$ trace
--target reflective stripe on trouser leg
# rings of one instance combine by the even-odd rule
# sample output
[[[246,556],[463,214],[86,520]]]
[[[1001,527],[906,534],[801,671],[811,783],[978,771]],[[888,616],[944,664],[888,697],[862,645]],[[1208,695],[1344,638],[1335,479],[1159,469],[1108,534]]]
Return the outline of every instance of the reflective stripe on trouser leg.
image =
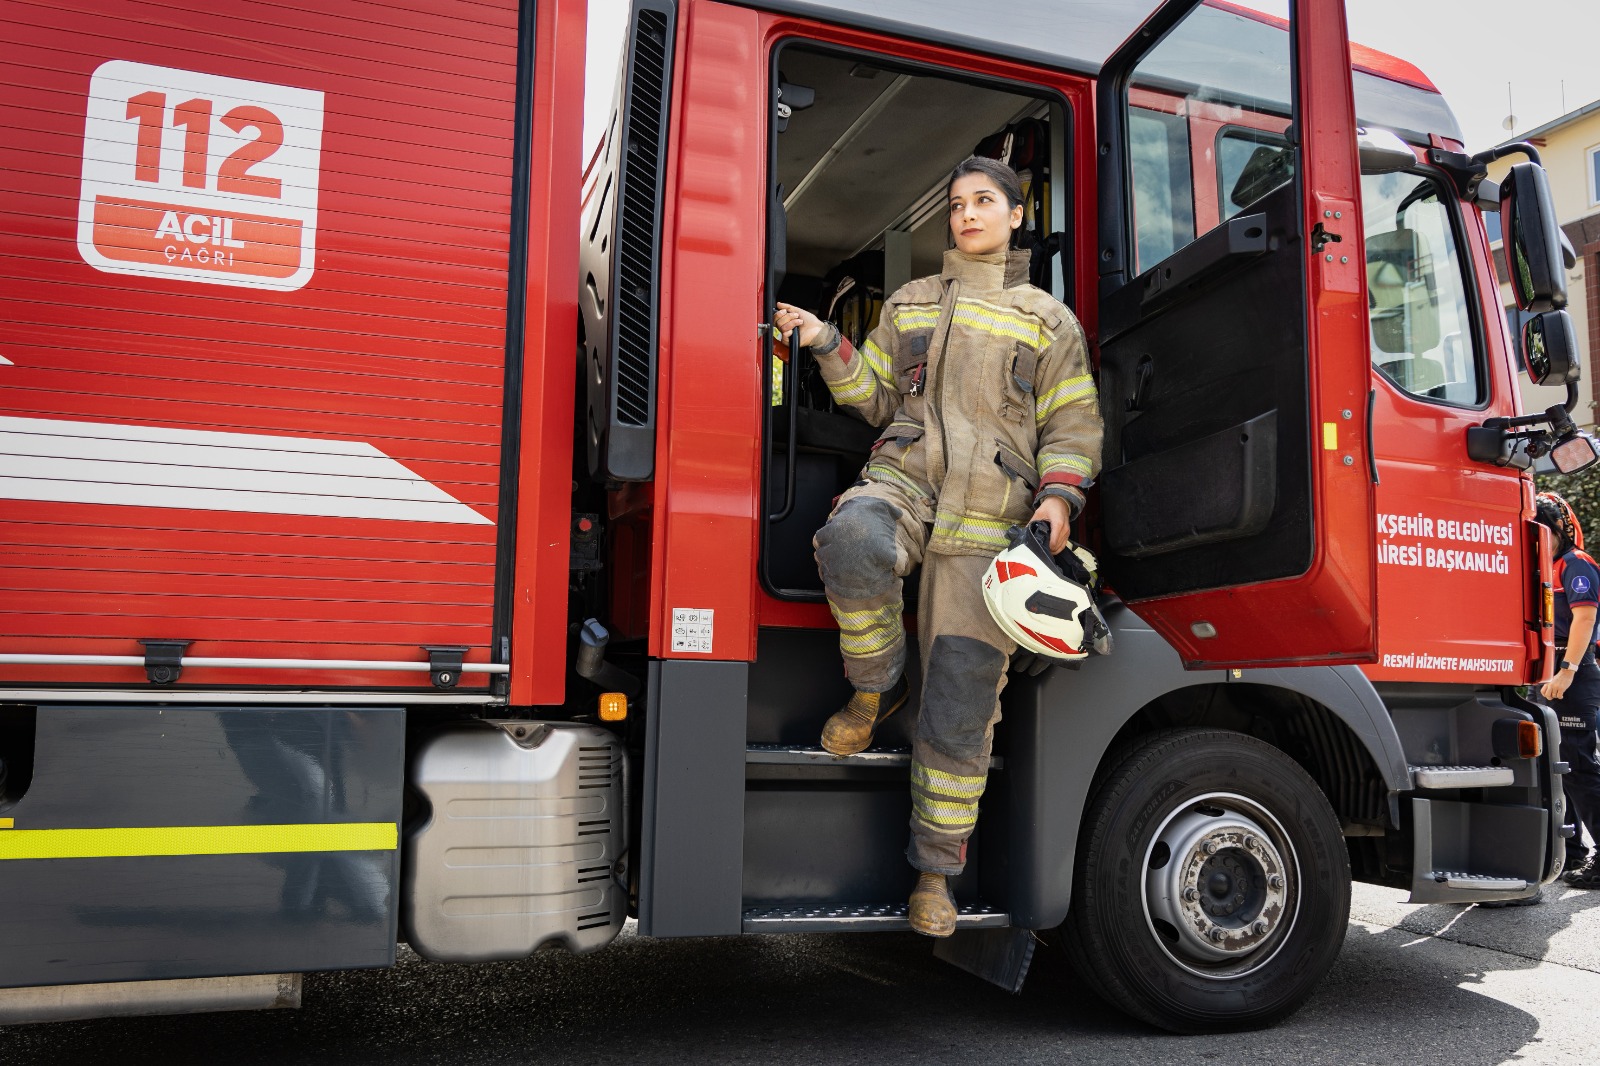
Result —
[[[912,816],[914,825],[919,831],[936,836],[954,836],[963,841],[977,825],[978,801],[984,790],[986,778],[978,775],[966,776],[949,773],[913,762],[911,780]]]
[[[957,875],[965,867],[965,845],[976,824],[981,797],[987,780],[994,727],[1000,716],[998,700],[1013,644],[996,626],[982,601],[981,578],[990,561],[987,556],[952,556],[930,553],[924,562],[919,621],[923,666],[923,697],[913,746],[911,840],[906,854],[913,867],[926,871]]]
[[[839,625],[841,651],[847,676],[855,688],[868,693],[890,690],[905,672],[906,654],[902,599],[904,575],[920,563],[927,529],[915,516],[918,508],[895,487],[869,482],[845,493],[830,518],[813,539],[816,556],[831,611]]]

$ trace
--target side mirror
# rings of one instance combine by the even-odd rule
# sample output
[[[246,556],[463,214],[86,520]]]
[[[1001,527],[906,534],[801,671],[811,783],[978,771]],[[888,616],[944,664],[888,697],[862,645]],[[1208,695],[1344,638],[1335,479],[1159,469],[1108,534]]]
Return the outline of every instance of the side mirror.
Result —
[[[1568,311],[1558,310],[1535,315],[1524,323],[1521,339],[1521,350],[1525,368],[1531,381],[1537,385],[1561,385],[1579,380],[1580,374],[1575,329]]]
[[[1600,447],[1592,436],[1580,432],[1554,446],[1550,453],[1550,458],[1560,473],[1569,474],[1578,472],[1594,464],[1600,457]]]
[[[1509,278],[1518,307],[1527,312],[1546,312],[1563,308],[1567,301],[1559,231],[1546,175],[1542,167],[1529,161],[1513,165],[1501,185],[1500,219]]]
[[[1397,134],[1385,129],[1357,128],[1360,170],[1364,174],[1383,174],[1404,170],[1416,165],[1417,158],[1412,149]]]

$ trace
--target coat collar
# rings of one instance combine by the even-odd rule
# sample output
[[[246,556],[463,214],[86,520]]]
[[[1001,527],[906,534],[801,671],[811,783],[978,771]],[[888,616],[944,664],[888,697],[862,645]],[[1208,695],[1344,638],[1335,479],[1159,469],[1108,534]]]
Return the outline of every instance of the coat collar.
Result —
[[[945,251],[941,276],[944,281],[958,280],[971,291],[993,291],[1027,284],[1031,257],[1027,250],[1013,250],[985,255],[971,255],[955,249]]]

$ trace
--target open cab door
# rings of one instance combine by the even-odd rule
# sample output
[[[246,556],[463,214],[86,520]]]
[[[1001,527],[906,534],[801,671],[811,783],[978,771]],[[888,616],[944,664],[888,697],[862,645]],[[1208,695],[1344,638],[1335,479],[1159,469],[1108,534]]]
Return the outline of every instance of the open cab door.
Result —
[[[1175,647],[1190,667],[1372,661],[1376,654],[1373,466],[1370,452],[1369,369],[1357,144],[1343,3],[1338,0],[1285,0],[1282,18],[1217,1],[1173,0],[1159,8],[1107,63],[1098,90],[1101,243],[1100,380],[1107,433],[1101,487],[1101,559],[1108,584]]]

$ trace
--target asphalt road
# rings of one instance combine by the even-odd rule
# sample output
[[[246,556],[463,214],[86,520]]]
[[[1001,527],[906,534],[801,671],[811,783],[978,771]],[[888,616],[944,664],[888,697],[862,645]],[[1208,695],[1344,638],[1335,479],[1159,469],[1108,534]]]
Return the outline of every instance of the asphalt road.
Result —
[[[522,962],[470,967],[429,964],[406,952],[394,970],[307,976],[302,1010],[89,1022],[0,1029],[0,1063],[178,1065],[190,1063],[587,1064],[813,1063],[866,1064],[1139,1063],[1400,1064],[1596,1063],[1600,1056],[1600,892],[1551,889],[1542,907],[1498,910],[1404,905],[1400,893],[1358,885],[1345,950],[1319,992],[1297,1015],[1268,1032],[1181,1038],[1153,1031],[1108,1009],[1077,981],[1056,951],[1040,950],[1022,994],[1013,997],[931,957],[928,942],[911,934],[754,937],[650,942],[627,932],[605,951],[582,959],[551,951]]]

